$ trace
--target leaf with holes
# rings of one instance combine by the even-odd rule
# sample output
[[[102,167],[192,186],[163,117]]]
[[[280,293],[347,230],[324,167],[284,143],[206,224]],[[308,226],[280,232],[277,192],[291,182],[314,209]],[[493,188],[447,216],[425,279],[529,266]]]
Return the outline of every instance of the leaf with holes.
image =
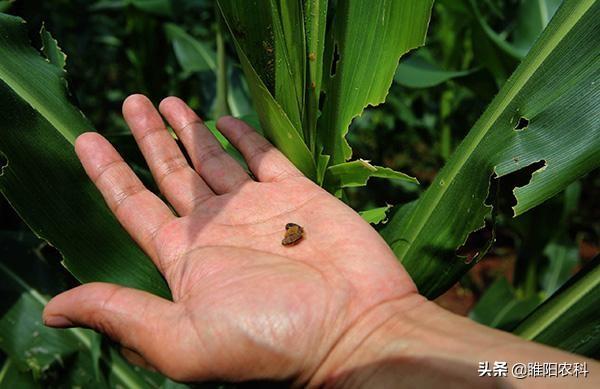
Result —
[[[407,0],[403,1],[385,0],[350,0],[337,3],[331,34],[327,35],[325,65],[323,88],[325,92],[323,111],[317,125],[319,137],[324,147],[324,152],[331,156],[331,164],[339,164],[349,159],[352,151],[344,138],[353,118],[361,114],[364,108],[369,105],[374,106],[384,102],[393,79],[400,57],[410,50],[423,44],[427,29],[433,0]]]
[[[597,49],[600,45],[600,3],[592,0],[566,0],[527,56],[477,122],[431,185],[410,212],[395,215],[382,233],[415,281],[421,293],[433,298],[445,291],[472,266],[455,254],[471,232],[482,227],[485,218],[490,216],[491,206],[484,204],[488,195],[490,176],[501,177],[537,163],[543,166],[533,173],[529,183],[514,190],[517,202],[513,209],[517,216],[538,205],[564,189],[569,183],[600,166],[600,57]]]
[[[329,180],[333,181],[332,185],[339,188],[355,187],[364,186],[371,177],[385,178],[390,179],[406,181],[412,183],[418,183],[417,179],[404,173],[398,172],[391,169],[372,165],[366,160],[359,159],[354,161],[346,162],[328,167],[327,176]]]
[[[387,223],[387,216],[388,212],[392,207],[391,205],[387,205],[383,207],[379,207],[359,212],[360,216],[369,223],[376,225],[380,223]]]
[[[12,107],[0,110],[0,154],[4,154],[8,162],[0,179],[0,191],[34,231],[60,250],[64,257],[64,264],[81,282],[104,281],[140,288],[166,297],[170,294],[165,282],[153,264],[122,228],[109,210],[92,182],[88,179],[75,154],[73,144],[79,134],[93,129],[82,113],[70,104],[67,96],[62,70],[46,60],[29,45],[25,23],[19,18],[0,13],[0,107]]]
[[[217,3],[232,34],[234,42],[264,133],[308,178],[316,179],[316,167],[314,158],[305,141],[302,121],[304,106],[305,50],[302,12],[297,1],[278,5],[272,0],[261,0],[257,3],[238,0],[221,0]]]

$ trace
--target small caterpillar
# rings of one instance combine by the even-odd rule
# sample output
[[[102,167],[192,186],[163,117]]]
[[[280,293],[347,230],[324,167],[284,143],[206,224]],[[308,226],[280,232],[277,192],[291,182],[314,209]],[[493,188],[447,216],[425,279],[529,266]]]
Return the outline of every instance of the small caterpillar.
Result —
[[[282,241],[282,245],[287,246],[293,245],[298,243],[303,237],[304,233],[304,229],[300,225],[293,223],[288,223],[285,227],[286,231],[285,232],[284,238]]]

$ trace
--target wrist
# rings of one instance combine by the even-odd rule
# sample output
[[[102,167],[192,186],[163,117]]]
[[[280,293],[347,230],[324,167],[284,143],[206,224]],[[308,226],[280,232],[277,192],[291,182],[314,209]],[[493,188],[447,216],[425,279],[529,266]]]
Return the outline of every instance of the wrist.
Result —
[[[435,305],[416,292],[400,299],[385,302],[374,307],[364,314],[342,335],[309,382],[308,387],[360,387],[366,385],[365,378],[372,374],[371,369],[377,369],[391,359],[401,359],[414,353],[414,343],[412,334],[418,329],[422,317],[427,315],[437,310]]]
[[[505,384],[515,387],[560,387],[573,377],[553,381],[543,380],[519,380],[509,375],[503,377],[479,377],[478,366],[480,361],[505,361],[510,367],[516,363],[535,362],[587,361],[590,371],[595,370],[600,366],[591,360],[521,339],[511,334],[489,328],[447,311],[417,294],[412,294],[400,300],[396,300],[377,306],[361,317],[341,338],[309,382],[309,386],[354,388],[371,387],[492,387]],[[593,386],[592,379],[581,383]]]

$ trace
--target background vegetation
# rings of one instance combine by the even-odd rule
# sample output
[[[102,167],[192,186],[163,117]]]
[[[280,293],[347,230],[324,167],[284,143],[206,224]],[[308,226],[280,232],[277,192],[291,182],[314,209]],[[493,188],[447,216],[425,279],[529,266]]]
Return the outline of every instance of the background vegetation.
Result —
[[[211,0],[100,0],[58,0],[42,2],[23,0],[14,2],[0,1],[0,10],[26,19],[33,47],[42,47],[39,28],[49,30],[67,55],[66,67],[71,98],[98,130],[112,140],[150,187],[154,185],[120,114],[120,106],[126,95],[136,92],[147,94],[156,103],[169,94],[180,96],[205,119],[213,119],[226,112],[258,122],[231,37]],[[403,204],[416,199],[429,184],[522,59],[558,7],[561,1],[491,0],[479,1],[437,0],[434,7],[425,46],[403,57],[384,105],[369,108],[353,122],[348,138],[356,157],[412,175],[420,181],[421,186],[374,178],[364,188],[349,188],[343,196],[358,211]],[[513,187],[528,184],[533,170],[513,173],[493,181],[494,188],[500,192],[495,232],[496,242],[487,255],[451,289],[436,300],[442,305],[492,327],[511,330],[587,262],[588,268],[599,251],[600,223],[600,177],[597,170],[578,180],[546,203],[516,218],[512,218]],[[85,330],[63,332],[46,329],[39,323],[42,304],[47,297],[78,283],[60,264],[59,252],[33,235],[4,198],[0,196],[0,274],[0,355],[0,382],[27,385],[90,385],[176,386],[155,374],[143,373],[124,362],[109,342]],[[471,235],[460,251],[471,259],[493,232],[488,227]],[[14,287],[17,282],[27,282],[25,288]],[[385,227],[385,219],[377,227]]]

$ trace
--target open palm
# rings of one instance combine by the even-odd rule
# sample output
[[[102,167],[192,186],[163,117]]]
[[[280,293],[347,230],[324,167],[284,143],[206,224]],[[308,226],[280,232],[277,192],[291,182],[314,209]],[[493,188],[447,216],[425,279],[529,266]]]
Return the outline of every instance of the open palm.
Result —
[[[183,144],[192,163],[191,167],[149,100],[141,95],[133,95],[124,102],[124,115],[164,196],[177,215],[158,197],[146,189],[109,143],[97,133],[84,134],[77,139],[76,150],[87,172],[120,222],[152,259],[165,277],[173,294],[173,302],[143,292],[110,284],[94,283],[84,285],[55,297],[46,307],[44,318],[48,325],[61,327],[84,325],[105,333],[123,345],[125,355],[135,362],[151,366],[173,378],[181,380],[227,379],[236,380],[267,378],[306,382],[341,339],[358,320],[380,305],[416,294],[414,285],[389,248],[376,232],[351,209],[303,176],[278,150],[243,122],[229,117],[220,119],[218,128],[244,156],[255,179],[227,154],[193,111],[177,98],[166,98],[159,108]],[[304,238],[292,246],[282,246],[286,223],[299,223],[305,230]]]

